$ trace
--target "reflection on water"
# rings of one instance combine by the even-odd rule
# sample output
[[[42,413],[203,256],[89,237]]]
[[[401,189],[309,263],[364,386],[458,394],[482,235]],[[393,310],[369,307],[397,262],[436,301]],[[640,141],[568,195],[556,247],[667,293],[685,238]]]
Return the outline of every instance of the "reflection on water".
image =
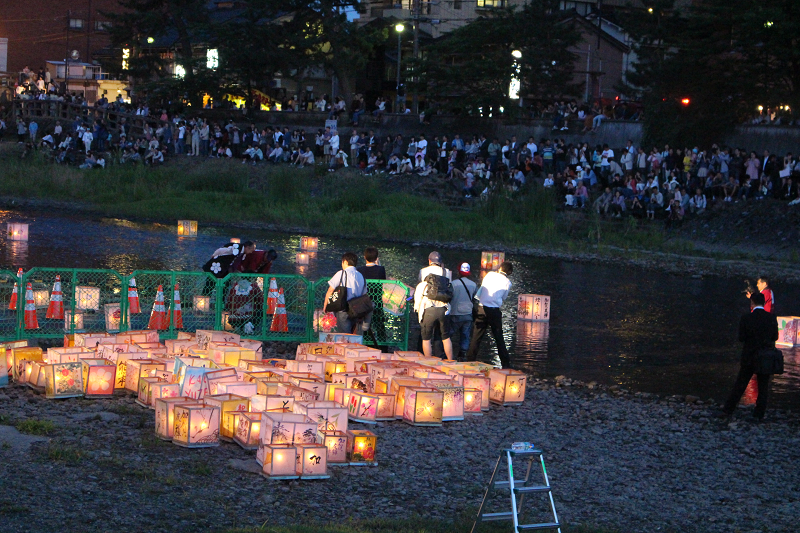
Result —
[[[739,279],[691,279],[621,266],[606,266],[563,261],[509,256],[515,265],[512,290],[503,309],[504,336],[515,367],[544,376],[566,375],[572,378],[662,394],[691,394],[720,401],[728,394],[737,371],[740,346],[736,341],[738,319],[747,308]],[[6,241],[5,232],[0,233],[2,267],[16,273],[16,267],[106,268],[126,273],[136,270],[199,270],[214,251],[234,237],[255,241],[260,249],[275,248],[279,255],[272,271],[282,274],[301,273],[313,281],[338,271],[343,251],[361,252],[367,245],[377,245],[388,276],[415,287],[419,268],[426,266],[430,248],[354,239],[320,238],[318,250],[307,266],[295,264],[301,235],[223,227],[200,227],[197,237],[178,238],[176,225],[136,223],[124,220],[0,211],[0,227],[10,219],[31,224],[28,243]],[[775,403],[785,406],[800,405],[798,352],[787,351],[786,374],[776,377],[773,387]],[[518,293],[551,295],[551,322],[516,322],[516,305]],[[774,282],[780,314],[800,314],[800,287]],[[479,278],[480,252],[440,249],[447,267],[455,270],[461,262],[469,262]],[[483,344],[483,357],[490,360],[497,351],[489,334]]]

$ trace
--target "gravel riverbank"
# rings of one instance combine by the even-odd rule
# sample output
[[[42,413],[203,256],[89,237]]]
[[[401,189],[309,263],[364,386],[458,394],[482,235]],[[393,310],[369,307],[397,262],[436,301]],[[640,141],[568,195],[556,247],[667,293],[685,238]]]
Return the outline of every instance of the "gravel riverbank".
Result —
[[[800,469],[792,463],[800,444],[800,414],[773,412],[768,423],[751,424],[748,409],[741,409],[734,419],[724,422],[709,417],[710,402],[692,397],[670,399],[562,379],[532,380],[523,407],[494,407],[483,416],[446,424],[440,428],[417,428],[396,421],[371,427],[378,435],[378,467],[332,467],[329,481],[268,481],[259,475],[254,453],[226,443],[214,449],[187,450],[155,439],[153,412],[135,405],[132,396],[120,395],[108,400],[50,400],[21,385],[0,389],[0,455],[3,459],[0,480],[0,530],[9,533],[131,531],[166,532],[213,531],[226,527],[290,522],[327,521],[383,515],[396,518],[412,514],[447,519],[476,511],[500,448],[514,441],[530,441],[543,448],[559,514],[565,523],[604,526],[628,533],[676,532],[795,532],[800,511]],[[54,427],[47,438],[22,436],[9,426],[30,418],[53,421]]]

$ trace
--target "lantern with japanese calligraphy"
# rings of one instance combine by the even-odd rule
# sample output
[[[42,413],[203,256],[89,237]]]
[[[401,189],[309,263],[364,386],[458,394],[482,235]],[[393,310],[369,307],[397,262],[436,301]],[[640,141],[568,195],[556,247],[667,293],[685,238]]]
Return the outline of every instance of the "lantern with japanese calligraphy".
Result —
[[[484,251],[481,255],[481,270],[490,271],[497,270],[501,264],[505,261],[505,254],[502,252],[498,252]]]
[[[327,460],[329,464],[339,464],[347,462],[347,433],[340,431],[333,431],[319,430],[317,436],[317,442],[327,448]]]
[[[527,376],[522,372],[511,369],[495,369],[490,371],[489,377],[490,381],[490,402],[503,405],[520,405],[524,402]]]
[[[292,413],[295,401],[294,397],[288,396],[266,395],[259,395],[250,396],[251,406],[250,410],[255,412],[258,411],[280,413]]]
[[[236,429],[232,440],[243,448],[249,450],[256,450],[259,446],[260,426],[263,412],[237,412],[233,413],[234,424]]]
[[[188,397],[179,397],[161,398],[154,400],[155,408],[155,432],[158,437],[163,440],[172,440],[174,428],[174,409],[175,405],[192,403],[195,401]]]
[[[29,233],[29,225],[24,223],[7,223],[7,240],[12,241],[27,241]]]
[[[306,401],[306,402],[319,400],[321,394],[301,387],[297,387],[286,383],[282,383],[278,385],[277,395],[282,396],[291,396],[295,398],[295,401]]]
[[[550,296],[531,294],[520,294],[518,297],[518,309],[517,316],[518,320],[533,321],[549,321],[550,315]]]
[[[139,379],[143,377],[148,377],[148,371],[152,369],[158,369],[165,370],[165,363],[155,361],[151,359],[146,359],[128,359],[126,364],[125,379],[125,389],[134,392],[138,392]]]
[[[259,440],[260,444],[256,455],[257,463],[264,465],[264,453],[267,451],[265,445],[276,444],[289,444],[298,445],[304,443],[310,444],[316,442],[317,423],[304,415],[289,413],[263,413],[261,421]]]
[[[224,441],[232,441],[236,430],[233,414],[240,412],[247,411],[250,407],[250,399],[241,396],[232,394],[218,394],[205,396],[203,401],[208,405],[219,407],[220,413],[220,439]]]
[[[482,415],[482,399],[483,391],[477,389],[464,388],[464,414],[469,415],[478,416]]]
[[[316,237],[302,236],[300,242],[300,249],[307,252],[314,252],[318,251],[318,238]]]
[[[185,447],[193,448],[219,446],[219,414],[219,407],[202,404],[177,404],[174,408],[174,416],[173,443]]]
[[[45,366],[45,395],[47,399],[60,398],[78,397],[83,395],[82,367],[82,363],[78,362],[51,364]]]
[[[361,391],[355,391],[350,394],[348,405],[348,415],[351,420],[364,423],[376,423],[378,400],[379,398],[375,395]]]
[[[347,432],[348,438],[348,442],[347,457],[350,465],[357,466],[367,465],[372,466],[377,466],[376,454],[377,440],[377,436],[369,430],[351,430]]]
[[[87,398],[94,398],[109,397],[113,396],[117,368],[116,364],[101,358],[94,359],[81,359],[83,380],[85,390],[85,394]]]
[[[315,402],[295,402],[293,408],[295,413],[304,415],[317,422],[318,430],[333,431],[346,431],[348,422],[348,413],[346,408],[341,404],[330,401],[319,401]]]
[[[177,234],[180,236],[197,236],[198,226],[197,221],[191,220],[179,220],[177,227]]]
[[[403,413],[403,420],[410,424],[418,426],[439,426],[442,424],[443,406],[443,392],[434,389],[418,387],[409,387],[405,389]]]
[[[263,468],[262,472],[264,476],[270,479],[296,479],[299,477],[296,471],[297,454],[297,450],[295,446],[290,444],[262,444],[258,447],[262,458],[259,462]]]
[[[301,360],[289,360],[287,363],[286,369],[294,373],[297,372],[311,374],[319,377],[319,378],[324,380],[326,374],[325,369],[326,363],[321,361]]]
[[[295,445],[298,452],[297,472],[301,479],[326,479],[330,477],[327,470],[327,448],[323,445],[314,443],[312,444],[305,444]]]
[[[152,398],[151,385],[156,383],[163,382],[160,378],[154,377],[141,377],[139,381],[137,397],[134,402],[143,407],[154,408],[152,404]]]

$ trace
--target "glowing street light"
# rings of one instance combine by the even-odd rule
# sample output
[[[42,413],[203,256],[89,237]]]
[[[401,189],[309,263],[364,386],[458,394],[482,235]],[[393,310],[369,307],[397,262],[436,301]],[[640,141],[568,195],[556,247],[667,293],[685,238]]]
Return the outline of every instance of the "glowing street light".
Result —
[[[401,60],[401,36],[405,28],[402,23],[395,24],[395,30],[397,34],[397,62],[396,85],[396,90],[399,94],[400,88],[400,82]],[[396,100],[395,104],[396,108],[395,111],[399,113],[399,104],[400,98],[398,93]]]

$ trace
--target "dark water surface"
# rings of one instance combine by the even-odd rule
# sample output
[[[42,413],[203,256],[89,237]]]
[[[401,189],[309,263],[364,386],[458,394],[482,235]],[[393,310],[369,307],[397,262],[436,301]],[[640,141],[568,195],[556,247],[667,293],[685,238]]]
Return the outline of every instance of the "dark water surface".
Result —
[[[515,265],[512,292],[504,309],[505,335],[515,367],[550,377],[559,375],[660,394],[690,394],[719,401],[725,398],[738,368],[739,344],[736,340],[738,319],[747,309],[742,280],[712,277],[696,279],[621,266],[606,266],[547,259],[510,256]],[[275,248],[280,256],[272,271],[285,274],[300,273],[313,280],[330,275],[338,269],[342,251],[360,252],[367,245],[377,245],[389,276],[414,286],[419,267],[426,265],[429,248],[352,239],[320,239],[319,253],[307,268],[294,265],[300,235],[231,228],[200,228],[198,237],[178,238],[176,227],[73,215],[0,211],[0,229],[10,220],[31,223],[28,243],[6,242],[4,232],[0,232],[0,266],[13,271],[19,267],[110,268],[125,273],[138,269],[171,270],[196,270],[230,237],[254,240],[260,248]],[[786,408],[800,408],[800,349],[786,352],[787,373],[774,380],[773,403]],[[516,295],[520,293],[550,294],[552,298],[551,323],[516,323]],[[800,315],[800,286],[773,281],[780,315]],[[476,272],[480,257],[477,252],[442,250],[447,267],[456,269],[461,262],[468,261]],[[495,351],[491,340],[484,341],[485,358],[490,359]]]

